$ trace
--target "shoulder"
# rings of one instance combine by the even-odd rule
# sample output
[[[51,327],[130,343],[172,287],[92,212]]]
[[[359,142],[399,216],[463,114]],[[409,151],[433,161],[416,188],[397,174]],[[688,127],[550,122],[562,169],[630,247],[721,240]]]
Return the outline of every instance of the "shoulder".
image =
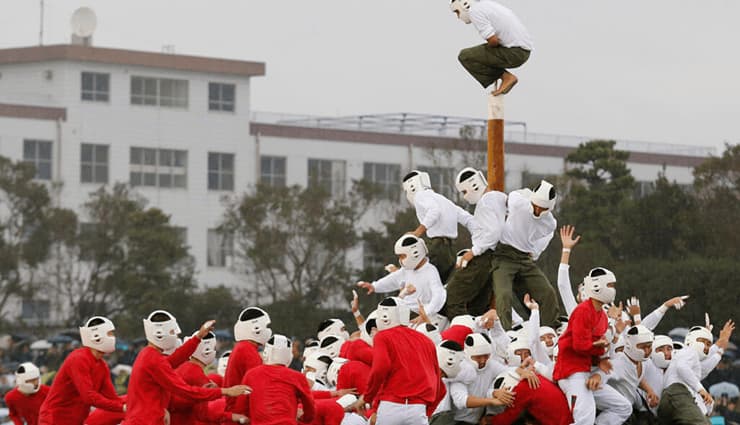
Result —
[[[5,394],[4,399],[7,401],[13,401],[17,400],[20,395],[20,392],[16,389],[18,388],[13,388]]]

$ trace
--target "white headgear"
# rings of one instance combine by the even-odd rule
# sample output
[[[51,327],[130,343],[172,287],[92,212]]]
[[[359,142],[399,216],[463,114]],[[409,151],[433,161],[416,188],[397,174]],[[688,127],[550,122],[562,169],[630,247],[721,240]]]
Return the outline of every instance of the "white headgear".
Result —
[[[377,328],[377,311],[372,311],[368,316],[365,321],[360,327],[361,339],[371,346],[373,345],[373,337],[371,334],[373,328]]]
[[[550,211],[554,208],[557,197],[556,190],[552,184],[544,180],[543,179],[530,196],[530,202],[541,208],[545,208]]]
[[[331,359],[338,357],[340,350],[342,346],[346,341],[341,337],[334,335],[329,335],[320,340],[320,352],[325,355],[329,356]]]
[[[553,328],[546,326],[540,326],[540,336],[552,335],[553,346],[548,346],[545,344],[546,349],[549,356],[553,356],[553,348],[557,345],[558,339],[558,335]]]
[[[217,343],[216,336],[213,332],[209,332],[206,336],[202,338],[198,346],[191,356],[206,365],[210,365],[215,360],[216,354],[216,345]],[[193,338],[197,334],[197,330],[192,336]],[[189,338],[186,338],[185,341],[186,343]]]
[[[436,326],[439,331],[441,332],[445,330],[449,327],[450,322],[448,318],[440,313],[436,313],[436,314],[430,316],[429,318],[432,324]]]
[[[177,337],[174,345],[171,347],[167,349],[163,349],[163,354],[168,355],[168,356],[174,353],[177,349],[183,345],[183,339],[179,337]]]
[[[222,354],[218,360],[217,367],[217,373],[223,377],[225,376],[225,374],[228,363],[229,358],[231,354],[231,350],[228,350]]]
[[[528,343],[526,333],[520,331],[510,342],[508,348],[507,364],[511,366],[517,367],[521,365],[522,360],[520,355],[516,354],[517,351],[525,349],[530,350],[531,355],[531,349]]]
[[[328,368],[332,361],[330,357],[323,353],[319,352],[315,352],[304,361],[304,368],[307,367],[314,369],[314,377],[323,383],[327,382],[326,381]]]
[[[413,206],[414,204],[415,196],[417,193],[431,188],[431,183],[429,174],[418,170],[411,170],[403,179],[402,186],[408,200]]]
[[[108,336],[108,332],[115,330],[114,324],[106,317],[96,316],[89,319],[84,326],[79,328],[82,345],[107,354],[115,351],[116,336]]]
[[[697,351],[700,360],[704,360],[707,356],[705,352],[705,343],[698,341],[699,338],[703,338],[708,340],[711,344],[713,341],[713,336],[710,331],[706,328],[701,326],[695,326],[690,329],[685,338],[685,345]]]
[[[378,304],[376,324],[379,331],[381,331],[398,326],[405,326],[409,324],[410,318],[410,309],[404,302],[402,299],[395,297],[387,297]]]
[[[411,234],[407,234],[400,237],[396,242],[394,247],[394,251],[396,255],[406,254],[406,258],[400,261],[402,267],[409,270],[413,270],[427,257],[427,248],[423,239],[417,237]]]
[[[492,390],[497,390],[506,388],[511,389],[515,388],[521,380],[520,376],[513,370],[509,369],[499,374],[493,381]]]
[[[458,12],[459,19],[465,23],[470,25],[471,21],[469,10],[471,2],[470,0],[452,0],[451,5],[451,9],[453,12],[456,11]]]
[[[340,370],[349,360],[343,358],[337,357],[332,362],[329,366],[326,372],[326,382],[330,387],[336,388],[337,384],[338,376]]]
[[[624,348],[626,344],[625,337],[624,339],[624,334],[620,334],[617,339],[616,343],[614,343],[614,349],[615,353],[619,348]]]
[[[662,369],[667,369],[670,364],[671,360],[665,359],[665,353],[657,351],[658,348],[665,346],[669,346],[673,347],[673,341],[670,337],[663,335],[655,335],[653,343],[653,350],[650,356],[654,364],[658,367]]]
[[[447,378],[455,378],[461,370],[461,364],[464,359],[465,361],[465,354],[462,347],[457,342],[449,340],[446,340],[437,345],[437,357],[440,368],[445,374]]]
[[[457,174],[456,181],[456,187],[459,192],[463,193],[463,198],[470,204],[476,204],[484,194],[487,188],[487,183],[483,173],[470,167],[466,167]],[[453,7],[457,1],[459,4],[459,0],[453,1]]]
[[[247,340],[251,340],[263,346],[269,340],[272,335],[272,331],[269,327],[271,321],[267,312],[257,307],[250,307],[245,309],[241,312],[237,321],[234,327],[234,337],[237,342]]]
[[[476,327],[476,319],[471,315],[460,315],[454,317],[449,325],[452,326],[459,325],[467,327],[475,333]]]
[[[416,328],[417,331],[427,336],[435,345],[440,343],[442,340],[441,335],[439,329],[435,325],[428,323],[423,323]]]
[[[144,328],[147,341],[158,347],[165,352],[175,348],[178,342],[178,335],[182,333],[174,316],[168,312],[163,310],[156,310],[149,315],[146,319],[143,319]],[[159,315],[167,316],[167,320],[153,322],[152,318]]]
[[[642,362],[647,360],[648,356],[646,356],[643,349],[638,348],[638,344],[648,343],[648,342],[652,343],[654,338],[653,334],[649,329],[642,325],[636,325],[629,328],[625,334],[625,347],[624,352],[631,360]]]
[[[345,395],[337,399],[336,402],[337,403],[345,410],[355,404],[358,400],[357,396],[356,396],[352,394],[345,394]]]
[[[486,334],[478,333],[472,333],[466,337],[464,349],[466,355],[470,357],[475,356],[484,355],[488,355],[492,354],[492,346],[490,338]]]
[[[40,371],[37,366],[30,362],[20,364],[15,373],[16,383],[19,392],[27,395],[34,394],[39,391],[40,387]],[[34,384],[27,382],[35,379],[39,380],[36,384]]]
[[[292,341],[283,335],[275,334],[266,342],[263,355],[265,364],[270,365],[277,365],[288,366],[291,362],[293,357],[292,352]]]
[[[303,359],[307,358],[320,349],[320,342],[315,339],[311,338],[305,341],[305,346],[303,352]]]
[[[334,335],[344,339],[345,340],[349,340],[350,335],[345,326],[344,322],[340,319],[332,318],[333,319],[328,319],[322,322],[319,326],[317,334],[319,340],[323,339],[325,336]]]
[[[597,300],[603,303],[610,303],[614,301],[616,294],[616,288],[607,287],[609,283],[616,283],[616,278],[613,272],[601,267],[598,267],[591,270],[588,275],[584,279],[584,289],[586,296]]]

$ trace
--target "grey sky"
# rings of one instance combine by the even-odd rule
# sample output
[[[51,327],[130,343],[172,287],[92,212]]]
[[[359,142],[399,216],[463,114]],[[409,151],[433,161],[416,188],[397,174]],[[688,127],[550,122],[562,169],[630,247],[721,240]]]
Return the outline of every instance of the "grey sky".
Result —
[[[254,79],[252,105],[254,110],[327,115],[412,111],[485,118],[486,100],[482,88],[456,63],[458,49],[482,42],[472,27],[463,25],[449,10],[447,0],[267,0],[146,0],[47,0],[45,44],[66,43],[69,39],[69,17],[78,6],[90,6],[97,12],[99,24],[94,43],[98,46],[160,51],[163,44],[175,44],[177,53],[266,61],[268,76]],[[521,83],[507,97],[506,118],[526,121],[531,131],[713,146],[720,148],[725,141],[740,143],[740,24],[740,2],[733,0],[655,0],[645,1],[541,0],[518,1],[502,1],[514,9],[533,35],[536,46],[530,61],[517,71]],[[38,42],[38,0],[0,0],[0,48],[32,45]]]

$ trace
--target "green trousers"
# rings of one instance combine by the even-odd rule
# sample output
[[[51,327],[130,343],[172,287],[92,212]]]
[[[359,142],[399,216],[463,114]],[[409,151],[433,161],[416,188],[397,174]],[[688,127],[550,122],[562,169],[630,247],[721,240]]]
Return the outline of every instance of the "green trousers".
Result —
[[[675,383],[663,390],[658,409],[658,416],[659,424],[664,425],[700,425],[711,424],[711,420],[702,414],[699,408],[695,403],[694,398],[689,391],[683,384]]]
[[[459,54],[458,59],[462,65],[484,88],[488,87],[500,78],[507,68],[515,68],[524,64],[529,59],[530,51],[519,47],[508,48],[499,46],[489,46],[486,42],[484,44],[461,50]]]
[[[491,293],[491,271],[493,256],[493,251],[488,250],[480,255],[473,258],[465,268],[457,269],[452,273],[447,285],[447,298],[445,312],[447,317],[451,319],[456,316],[465,314],[480,315],[488,309]],[[479,310],[484,307],[483,312]]]
[[[510,329],[512,325],[512,318],[513,286],[515,282],[539,304],[541,321],[541,325],[557,327],[557,318],[559,314],[559,306],[556,291],[547,278],[528,254],[520,251],[508,245],[499,243],[493,255],[493,280],[496,309],[504,329]]]
[[[456,260],[456,256],[453,247],[453,243],[452,239],[441,237],[427,239],[427,245],[429,253],[429,260],[437,269],[440,275],[441,280],[443,284],[446,282],[454,268]]]
[[[439,413],[432,416],[429,425],[455,425],[454,414],[452,411],[448,411]]]

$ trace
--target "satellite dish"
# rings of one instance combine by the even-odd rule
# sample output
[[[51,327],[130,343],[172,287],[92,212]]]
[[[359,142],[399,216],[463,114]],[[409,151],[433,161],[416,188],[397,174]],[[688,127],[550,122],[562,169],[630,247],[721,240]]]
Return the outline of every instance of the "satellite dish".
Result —
[[[71,19],[71,27],[74,35],[81,38],[91,37],[96,28],[97,22],[97,18],[95,13],[91,8],[85,7],[81,7],[74,12]]]

